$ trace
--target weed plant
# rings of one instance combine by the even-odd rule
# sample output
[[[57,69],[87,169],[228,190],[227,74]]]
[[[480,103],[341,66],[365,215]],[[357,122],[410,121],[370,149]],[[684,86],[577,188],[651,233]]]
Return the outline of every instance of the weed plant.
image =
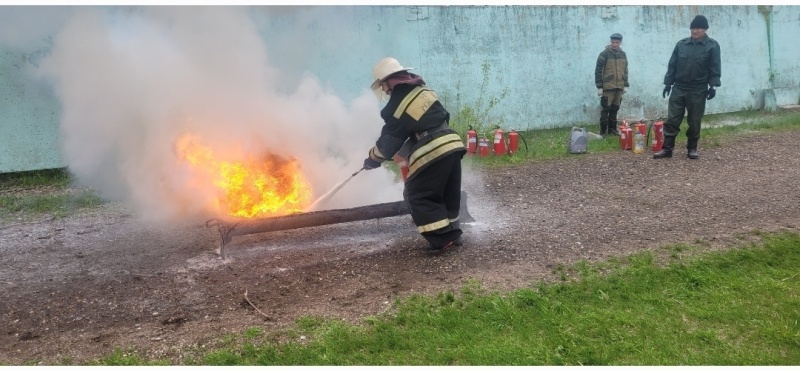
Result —
[[[464,138],[466,138],[466,133],[469,129],[473,129],[478,133],[478,137],[486,136],[491,139],[491,133],[495,128],[504,126],[504,117],[501,115],[497,116],[493,115],[494,108],[507,96],[508,92],[507,88],[503,89],[498,96],[489,96],[487,89],[490,84],[491,67],[489,62],[482,63],[482,73],[483,79],[478,91],[479,95],[475,102],[466,103],[461,100],[460,87],[457,86],[454,102],[452,102],[448,94],[443,94],[443,103],[449,110],[454,107],[453,114],[450,120],[450,127],[456,131]]]

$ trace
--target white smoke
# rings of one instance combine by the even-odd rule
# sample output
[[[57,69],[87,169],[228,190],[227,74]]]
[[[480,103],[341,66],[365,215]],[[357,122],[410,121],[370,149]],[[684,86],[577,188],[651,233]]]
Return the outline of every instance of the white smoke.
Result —
[[[210,193],[209,185],[199,185],[184,162],[177,158],[174,148],[176,138],[187,131],[201,138],[205,145],[222,154],[251,153],[257,155],[266,151],[278,155],[297,158],[317,197],[325,193],[361,167],[364,158],[380,132],[379,105],[369,91],[349,102],[342,101],[335,92],[325,88],[310,71],[287,89],[285,76],[269,63],[269,53],[245,7],[195,6],[189,7],[145,7],[77,8],[53,40],[52,53],[42,61],[41,72],[54,83],[61,105],[61,126],[64,157],[71,172],[84,183],[97,188],[104,196],[129,201],[144,216],[162,219],[181,218],[206,211],[198,201]],[[401,200],[402,188],[389,170],[362,171],[321,208],[350,207]]]

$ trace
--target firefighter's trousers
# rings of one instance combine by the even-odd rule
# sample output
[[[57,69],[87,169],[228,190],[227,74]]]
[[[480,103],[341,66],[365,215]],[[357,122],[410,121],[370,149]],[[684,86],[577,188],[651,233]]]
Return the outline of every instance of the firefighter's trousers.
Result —
[[[437,160],[405,183],[404,193],[414,223],[421,234],[433,248],[440,248],[457,239],[462,233],[458,220],[460,208],[461,184],[461,162],[464,152],[460,151],[445,156]]]

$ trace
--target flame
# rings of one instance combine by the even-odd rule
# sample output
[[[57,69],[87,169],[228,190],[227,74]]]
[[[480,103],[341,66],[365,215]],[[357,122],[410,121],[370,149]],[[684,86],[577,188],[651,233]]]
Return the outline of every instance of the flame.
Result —
[[[279,216],[302,211],[310,204],[312,194],[310,184],[300,170],[298,162],[293,159],[287,159],[269,153],[259,158],[248,158],[243,160],[225,161],[216,158],[213,150],[203,145],[197,136],[187,133],[178,138],[174,144],[178,157],[192,165],[192,169],[209,178],[217,190],[217,198],[211,202],[218,212],[223,212],[230,216],[247,218]]]

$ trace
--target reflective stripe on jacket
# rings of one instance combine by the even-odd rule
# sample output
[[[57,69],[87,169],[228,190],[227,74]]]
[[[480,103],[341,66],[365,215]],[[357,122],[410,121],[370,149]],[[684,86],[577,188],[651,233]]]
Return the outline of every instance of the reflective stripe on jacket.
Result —
[[[381,130],[381,134],[374,147],[370,151],[370,156],[373,160],[382,161],[392,158],[406,141],[411,141],[411,153],[409,157],[409,171],[406,181],[412,178],[431,163],[448,154],[457,151],[467,151],[460,137],[454,130],[447,128],[443,130],[440,127],[449,120],[449,113],[439,101],[435,92],[423,85],[400,84],[395,86],[386,105],[381,111],[381,115],[385,123]],[[417,133],[425,133],[418,140]]]
[[[454,152],[463,151],[467,152],[459,135],[451,130],[443,131],[441,135],[432,134],[430,141],[425,141],[425,138],[414,146],[409,161],[409,167],[407,179],[410,179],[429,164],[442,157]]]

